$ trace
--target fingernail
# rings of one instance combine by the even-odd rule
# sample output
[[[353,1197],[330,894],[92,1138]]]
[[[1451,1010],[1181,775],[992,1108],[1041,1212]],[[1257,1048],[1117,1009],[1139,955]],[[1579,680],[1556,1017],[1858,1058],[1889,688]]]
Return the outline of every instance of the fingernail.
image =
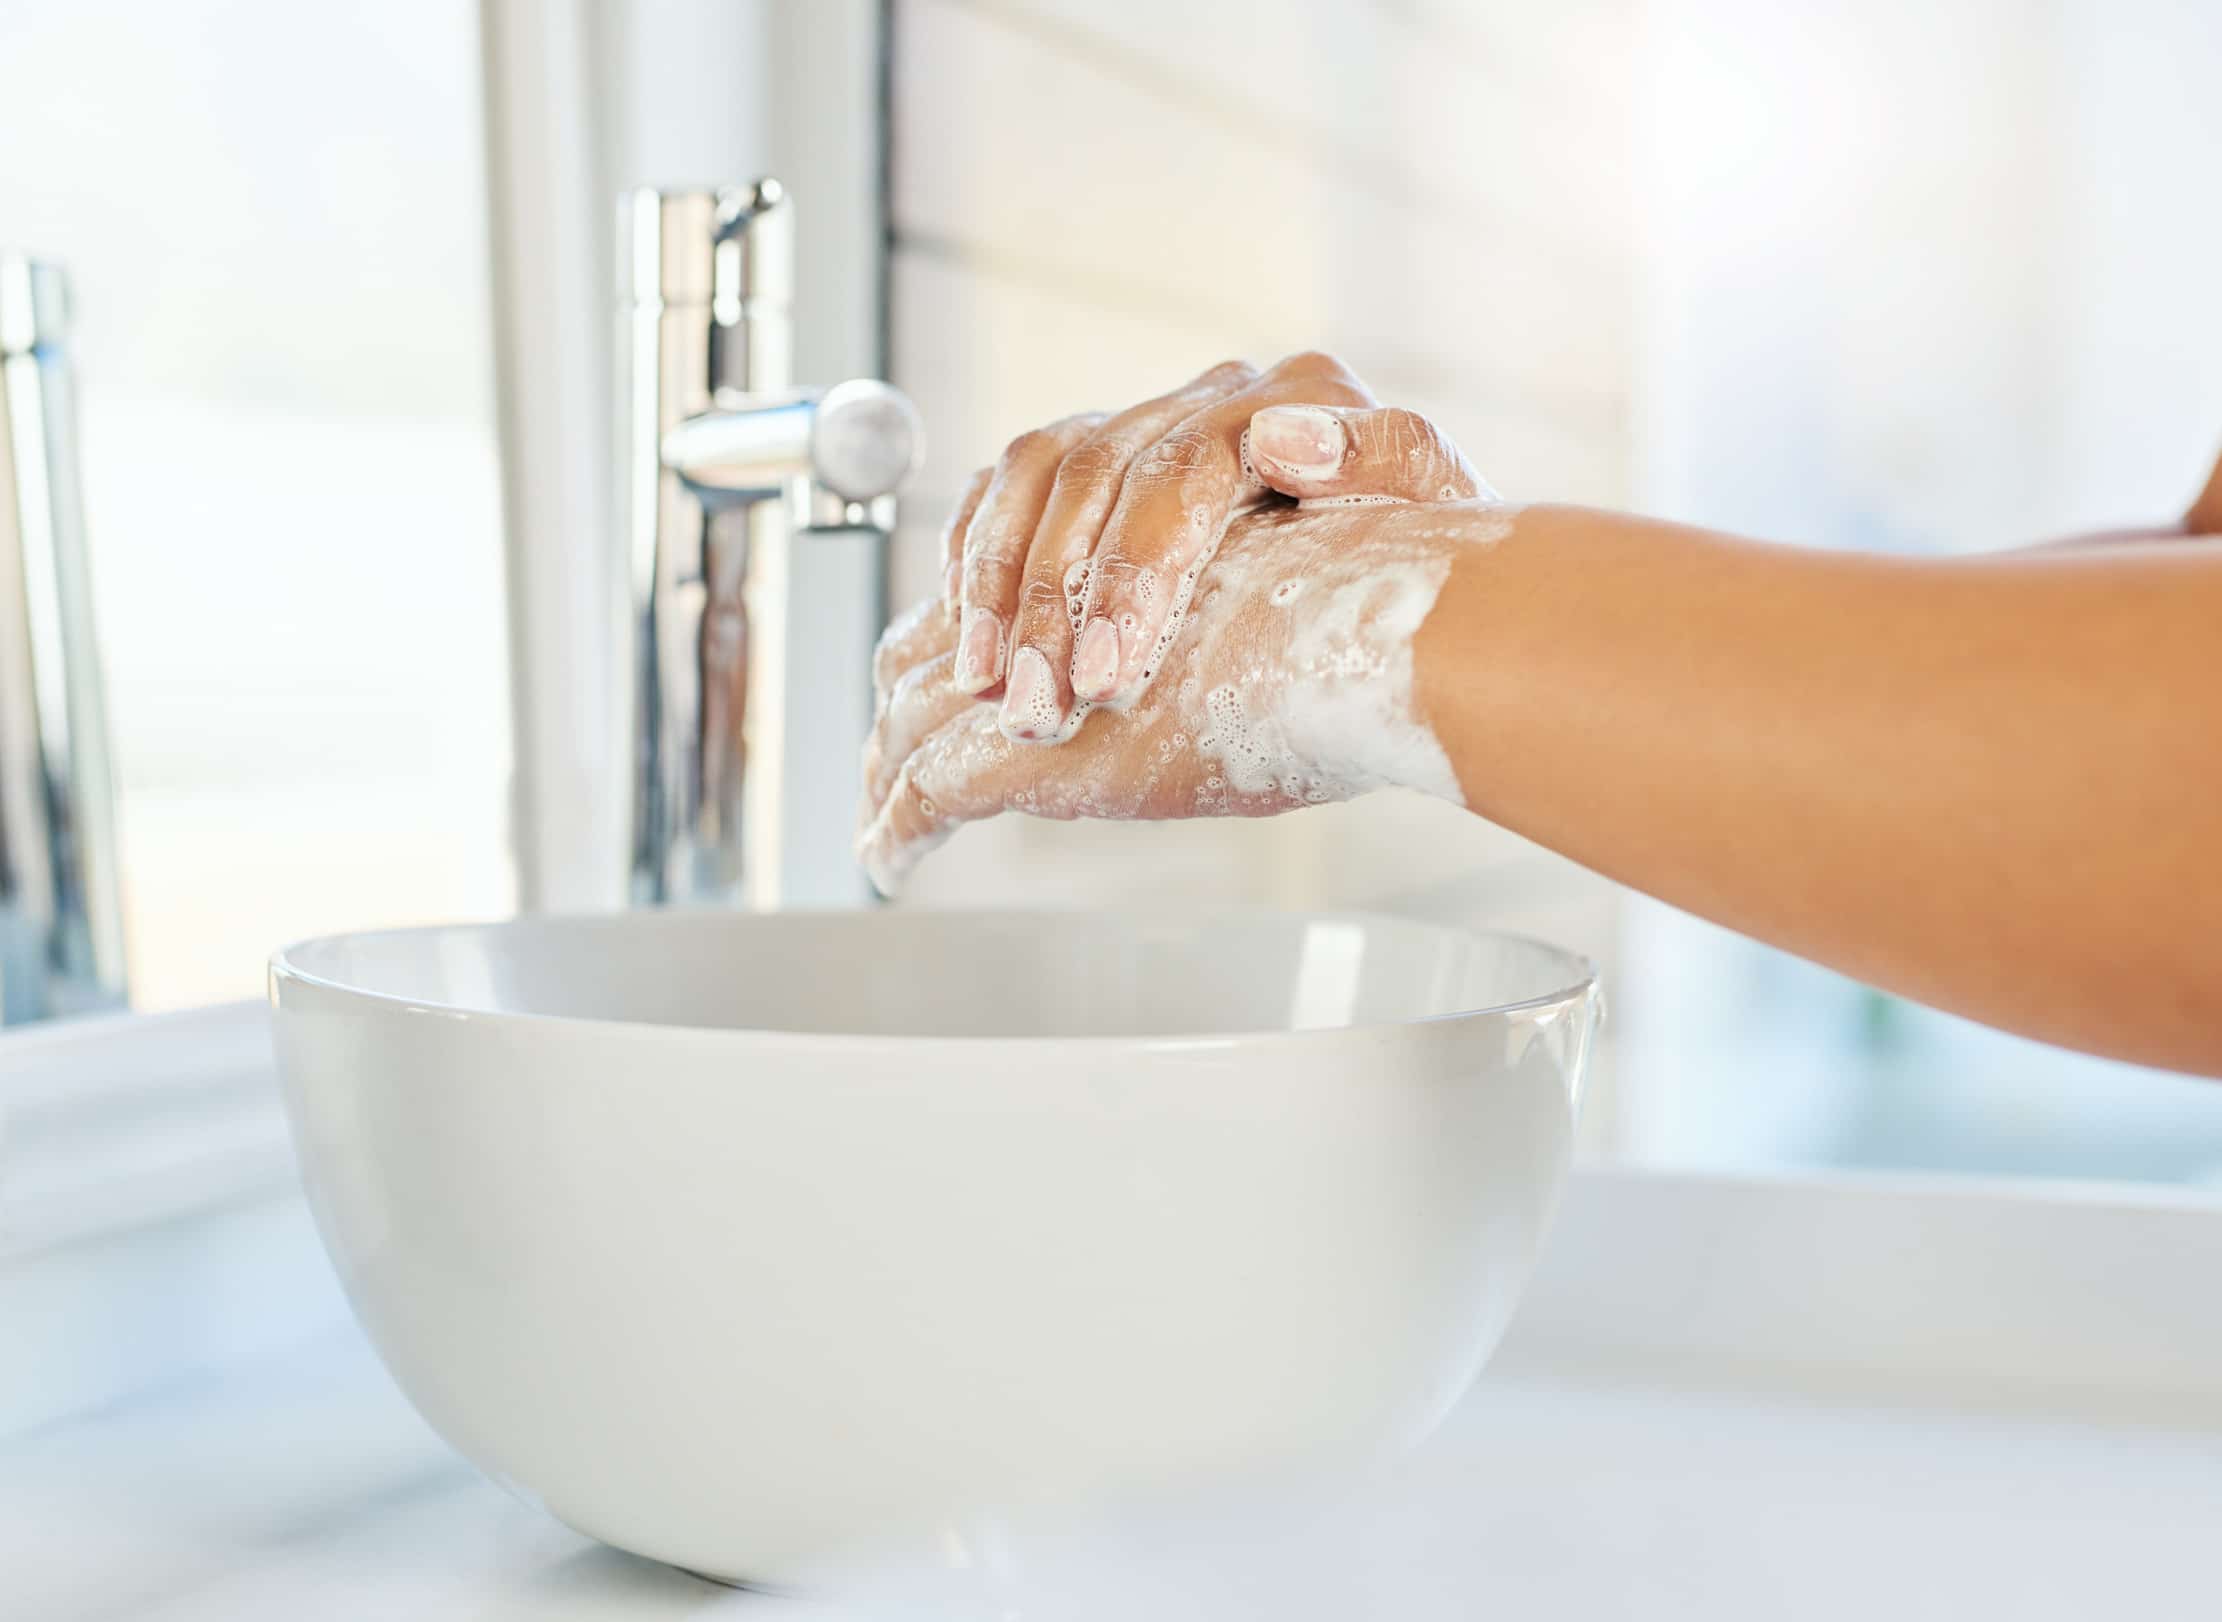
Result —
[[[1108,696],[1117,683],[1120,659],[1119,640],[1115,626],[1108,618],[1096,617],[1088,623],[1078,643],[1072,669],[1072,679],[1076,693],[1093,701]]]
[[[1000,728],[1011,737],[1032,742],[1055,733],[1063,718],[1050,665],[1039,649],[1024,645],[1015,652],[999,717]]]
[[[983,610],[975,610],[963,627],[954,676],[960,690],[976,693],[992,685],[1000,672],[1002,629],[998,616]]]
[[[1254,455],[1276,463],[1299,477],[1326,478],[1340,467],[1348,446],[1343,422],[1331,413],[1310,406],[1277,406],[1256,412],[1251,423],[1251,448]]]

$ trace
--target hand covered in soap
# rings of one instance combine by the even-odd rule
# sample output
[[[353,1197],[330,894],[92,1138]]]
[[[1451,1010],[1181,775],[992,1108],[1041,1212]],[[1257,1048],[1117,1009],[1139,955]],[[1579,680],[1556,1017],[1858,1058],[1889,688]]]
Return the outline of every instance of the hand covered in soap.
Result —
[[[1008,696],[1001,709],[975,695],[977,671],[965,665],[962,622],[945,599],[922,604],[884,637],[878,661],[879,718],[867,749],[862,861],[883,891],[960,825],[1010,809],[1053,818],[1165,819],[1198,816],[1261,816],[1400,784],[1459,800],[1458,780],[1414,701],[1411,641],[1462,549],[1502,533],[1507,523],[1455,451],[1427,421],[1402,411],[1303,405],[1262,410],[1250,423],[1251,462],[1264,485],[1211,484],[1242,501],[1231,522],[1188,551],[1159,544],[1147,568],[1161,575],[1151,641],[1118,707],[1099,711],[1086,696],[1032,708],[1022,676],[1013,683],[1024,725],[1014,738]],[[1169,519],[1193,536],[1194,525],[1174,503]]]
[[[1242,361],[1217,365],[1180,389],[1111,416],[1079,415],[1021,436],[973,480],[948,529],[945,598],[958,617],[951,681],[963,692],[1001,700],[1000,727],[1013,740],[1044,741],[1067,736],[1076,703],[1125,706],[1141,694],[1180,618],[1195,567],[1216,549],[1231,520],[1285,494],[1310,503],[1457,500],[1488,494],[1458,451],[1424,417],[1381,409],[1365,386],[1331,356],[1304,352],[1261,374]]]

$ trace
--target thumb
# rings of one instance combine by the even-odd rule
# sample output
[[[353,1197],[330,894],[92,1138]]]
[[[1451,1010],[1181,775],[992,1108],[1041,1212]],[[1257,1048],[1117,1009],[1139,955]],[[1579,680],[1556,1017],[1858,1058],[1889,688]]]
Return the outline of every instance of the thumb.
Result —
[[[1495,492],[1477,475],[1456,446],[1426,416],[1400,408],[1357,408],[1316,405],[1277,405],[1254,412],[1242,443],[1246,460],[1260,482],[1307,505],[1454,501],[1481,497],[1497,500]]]

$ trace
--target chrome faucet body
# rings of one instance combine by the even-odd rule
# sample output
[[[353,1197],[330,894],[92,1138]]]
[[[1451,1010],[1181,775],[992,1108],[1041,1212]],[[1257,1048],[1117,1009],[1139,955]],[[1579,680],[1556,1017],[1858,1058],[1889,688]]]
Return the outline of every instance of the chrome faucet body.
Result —
[[[852,807],[808,803],[796,791],[807,774],[801,733],[829,715],[831,732],[807,747],[851,752],[869,716],[871,639],[877,628],[877,567],[892,520],[893,492],[918,462],[923,440],[915,408],[888,384],[858,379],[818,393],[793,386],[790,311],[795,288],[791,205],[775,180],[715,191],[628,193],[620,209],[620,488],[628,543],[634,727],[630,894],[635,903],[735,900],[762,907],[848,900],[845,828]],[[869,549],[872,590],[798,591],[817,553],[844,545]],[[841,844],[829,843],[824,818],[841,822]]]
[[[76,449],[68,286],[59,268],[0,251],[0,1024],[115,1007],[124,1001],[125,974],[103,686],[95,641]]]

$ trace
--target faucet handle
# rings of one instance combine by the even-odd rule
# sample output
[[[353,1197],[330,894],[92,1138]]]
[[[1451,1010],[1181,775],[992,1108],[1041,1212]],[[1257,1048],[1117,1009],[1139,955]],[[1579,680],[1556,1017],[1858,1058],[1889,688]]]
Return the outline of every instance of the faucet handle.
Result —
[[[727,396],[727,403],[682,421],[662,437],[662,462],[696,488],[755,500],[781,494],[796,478],[805,478],[816,492],[832,497],[837,508],[867,506],[893,493],[916,468],[924,450],[920,414],[904,394],[885,382],[858,379],[841,384],[820,395],[800,394],[766,402]]]
[[[923,422],[916,407],[902,391],[878,380],[854,379],[831,388],[816,403],[810,439],[811,472],[816,483],[848,502],[865,503],[893,493],[920,466],[924,448]]]

